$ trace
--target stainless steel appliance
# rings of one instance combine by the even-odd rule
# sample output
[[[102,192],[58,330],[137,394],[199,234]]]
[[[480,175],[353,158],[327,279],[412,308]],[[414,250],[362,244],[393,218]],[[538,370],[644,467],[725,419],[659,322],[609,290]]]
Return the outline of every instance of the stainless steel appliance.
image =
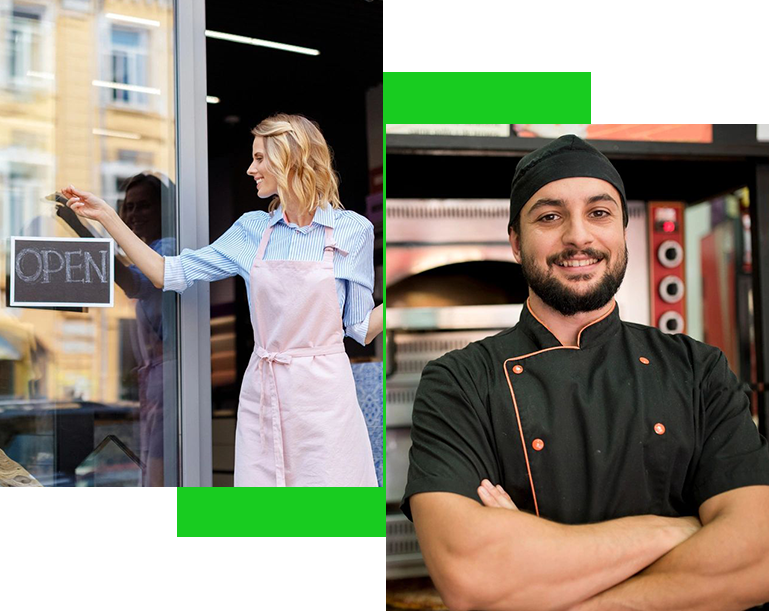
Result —
[[[510,203],[506,200],[409,200],[387,199],[387,250],[386,283],[387,287],[388,371],[386,391],[387,462],[386,466],[387,530],[387,579],[427,575],[412,525],[398,509],[406,484],[413,400],[423,368],[429,361],[514,325],[519,317],[526,290],[519,268],[514,262],[506,231]]]

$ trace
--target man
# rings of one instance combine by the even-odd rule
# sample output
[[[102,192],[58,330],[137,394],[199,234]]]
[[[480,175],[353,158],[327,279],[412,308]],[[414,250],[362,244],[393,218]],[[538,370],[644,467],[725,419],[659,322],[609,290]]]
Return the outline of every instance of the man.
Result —
[[[606,157],[576,136],[565,136],[524,157],[516,169],[511,191],[510,244],[529,285],[529,298],[515,327],[430,362],[423,372],[414,405],[409,477],[402,509],[413,520],[428,570],[449,607],[456,610],[580,609],[742,610],[769,600],[769,450],[749,416],[748,401],[720,351],[683,335],[666,335],[653,328],[621,321],[614,296],[625,274],[627,214],[623,181]]]

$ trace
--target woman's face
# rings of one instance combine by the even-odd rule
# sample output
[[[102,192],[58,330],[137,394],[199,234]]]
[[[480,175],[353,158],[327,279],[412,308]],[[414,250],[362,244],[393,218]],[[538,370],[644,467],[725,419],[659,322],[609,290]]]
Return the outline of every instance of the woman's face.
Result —
[[[143,182],[129,188],[121,207],[121,216],[130,229],[146,242],[149,243],[161,237],[161,203],[158,198],[158,192],[147,183]]]
[[[265,153],[264,138],[260,136],[255,136],[252,149],[252,162],[246,173],[255,179],[257,187],[257,193],[260,198],[266,198],[277,194],[277,181],[276,177],[271,171]]]

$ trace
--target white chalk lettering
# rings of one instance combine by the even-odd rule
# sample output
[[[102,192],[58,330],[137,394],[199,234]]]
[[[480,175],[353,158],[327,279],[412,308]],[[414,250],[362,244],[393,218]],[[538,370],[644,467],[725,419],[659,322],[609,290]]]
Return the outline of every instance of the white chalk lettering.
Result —
[[[64,266],[64,259],[58,251],[50,249],[41,250],[41,252],[43,263],[43,278],[42,283],[50,283],[50,274],[58,272],[62,270]],[[49,256],[53,253],[59,260],[59,267],[51,270]]]
[[[102,283],[107,283],[107,250],[102,250],[98,252],[101,256],[101,270],[95,263],[90,253],[86,251],[84,254],[85,274],[85,282],[90,284],[91,280],[90,269],[93,268]]]
[[[33,283],[37,281],[42,272],[42,259],[39,252],[36,249],[26,248],[16,254],[15,267],[16,273],[19,278],[26,282]],[[29,275],[24,274],[22,270],[21,263],[22,259],[29,254],[30,254],[36,258],[37,262],[37,270],[35,274]]]
[[[66,282],[85,282],[85,279],[81,279],[77,280],[72,277],[72,270],[77,269],[82,269],[82,264],[73,265],[71,261],[71,257],[75,255],[82,256],[82,250],[75,251],[65,251],[65,259],[66,263],[65,267],[66,273]]]
[[[64,251],[63,255],[58,250],[46,249],[24,248],[16,254],[15,261],[16,276],[21,280],[28,283],[35,283],[39,281],[43,284],[51,283],[52,276],[63,270],[65,283],[90,283],[95,282],[108,283],[108,250],[98,250],[99,264],[93,259],[96,253],[80,250]],[[84,271],[84,278],[76,278],[74,272],[78,270]],[[34,273],[25,273],[25,269],[30,272],[30,261],[34,261]],[[79,263],[72,262],[75,256],[83,257],[83,262]],[[93,271],[96,276],[91,276]]]

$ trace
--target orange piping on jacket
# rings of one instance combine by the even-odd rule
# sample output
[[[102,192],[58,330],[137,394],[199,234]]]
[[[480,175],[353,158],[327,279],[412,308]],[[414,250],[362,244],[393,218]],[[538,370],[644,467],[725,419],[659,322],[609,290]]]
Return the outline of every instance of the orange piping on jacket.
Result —
[[[583,327],[579,332],[577,338],[577,344],[579,347],[580,343],[581,333],[588,327],[597,323],[609,316],[616,308],[616,299],[611,310],[610,310],[602,316],[588,324]]]
[[[578,333],[576,346],[557,346],[514,357],[509,358],[504,361],[503,367],[513,403],[520,434],[528,475],[532,492],[536,515],[539,517],[538,503],[525,440],[522,428],[522,424],[518,407],[511,380],[506,367],[507,362],[519,360],[553,350],[568,349],[580,349],[579,342],[581,337],[581,333],[588,327],[599,322],[611,314],[616,307],[616,299],[612,309],[602,316],[584,326]],[[555,334],[535,315],[527,299],[526,305],[530,312],[538,322],[544,326],[555,338]]]
[[[599,322],[604,319],[612,313],[616,307],[616,300],[614,300],[612,308],[602,316],[582,327],[578,333],[576,346],[560,346],[558,347],[580,348],[579,344],[582,332],[587,328]],[[527,298],[526,305],[529,311],[535,319],[555,337],[557,338],[556,334],[537,316],[530,304],[530,298]],[[516,358],[524,358],[522,357],[513,357]]]

